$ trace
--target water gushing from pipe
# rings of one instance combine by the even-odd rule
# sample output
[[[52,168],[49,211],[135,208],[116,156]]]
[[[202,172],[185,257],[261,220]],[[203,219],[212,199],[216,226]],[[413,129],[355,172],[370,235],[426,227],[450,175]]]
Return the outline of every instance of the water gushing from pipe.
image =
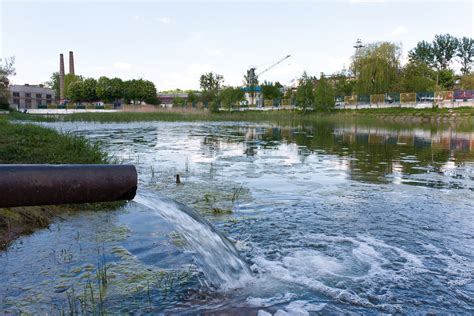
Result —
[[[140,190],[134,200],[134,201],[154,211],[174,226],[186,240],[187,248],[195,253],[197,262],[205,275],[208,282],[213,286],[221,288],[235,288],[243,285],[251,278],[251,273],[247,265],[239,255],[232,243],[194,210],[182,204],[153,192]]]

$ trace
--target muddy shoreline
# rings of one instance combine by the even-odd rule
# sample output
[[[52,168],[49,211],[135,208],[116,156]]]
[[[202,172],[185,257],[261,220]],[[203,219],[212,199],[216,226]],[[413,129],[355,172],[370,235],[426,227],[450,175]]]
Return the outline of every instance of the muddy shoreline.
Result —
[[[65,211],[65,207],[55,206],[34,206],[31,207],[0,208],[0,251],[6,250],[9,244],[14,240],[22,235],[30,234],[39,229],[48,227],[51,222],[56,216]]]

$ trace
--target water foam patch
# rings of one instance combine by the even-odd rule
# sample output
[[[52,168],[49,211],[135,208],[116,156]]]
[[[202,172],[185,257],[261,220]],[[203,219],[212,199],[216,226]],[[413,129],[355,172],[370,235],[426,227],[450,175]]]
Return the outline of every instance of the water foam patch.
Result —
[[[392,288],[399,286],[409,287],[412,274],[426,271],[422,261],[419,257],[400,248],[386,243],[371,236],[346,237],[310,234],[306,235],[306,242],[320,245],[320,250],[302,250],[297,248],[281,249],[281,255],[276,258],[267,258],[264,254],[256,257],[252,269],[267,277],[303,287],[342,303],[352,304],[368,308],[375,308],[389,312],[402,312],[401,306],[392,292]]]

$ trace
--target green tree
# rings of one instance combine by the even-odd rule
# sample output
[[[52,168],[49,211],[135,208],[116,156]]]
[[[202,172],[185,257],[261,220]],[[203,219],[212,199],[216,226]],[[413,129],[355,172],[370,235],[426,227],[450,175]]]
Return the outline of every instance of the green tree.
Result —
[[[97,92],[96,94],[97,81],[93,78],[88,78],[83,81],[82,80],[81,91],[81,101],[85,101],[90,102],[97,100]]]
[[[107,103],[113,102],[114,98],[112,94],[112,88],[111,81],[108,77],[102,76],[97,80],[96,89],[96,94],[99,99]]]
[[[461,73],[465,75],[465,74],[469,74],[470,71],[473,63],[474,57],[474,39],[472,38],[464,37],[458,40],[458,47],[456,56],[458,57],[461,65]]]
[[[71,84],[74,82],[81,81],[84,79],[80,76],[79,76],[72,74],[66,74],[64,78],[64,94],[67,99],[69,94],[68,90],[70,85]],[[58,95],[59,97],[59,94]]]
[[[159,104],[157,96],[157,91],[155,86],[154,83],[148,80],[141,80],[140,78],[141,94],[142,101],[144,101],[148,104],[152,104],[155,105]]]
[[[440,70],[447,70],[451,61],[455,56],[458,49],[459,44],[458,43],[458,39],[449,34],[444,34],[440,35],[435,35],[435,38],[433,42],[433,49],[434,59],[436,67]]]
[[[436,73],[430,66],[423,62],[415,59],[405,65],[401,72],[400,82],[397,89],[393,89],[399,92],[434,92],[436,89]]]
[[[111,79],[110,80],[110,90],[111,88],[110,94],[114,101],[117,101],[124,98],[125,97],[124,88],[124,84],[122,80],[123,79],[117,78],[116,77]]]
[[[433,45],[430,43],[426,41],[420,41],[422,42],[418,42],[417,46],[411,50],[410,50],[408,54],[409,60],[411,62],[423,63],[429,66],[434,66],[435,62],[435,58]]]
[[[278,83],[278,82],[274,84],[271,82],[264,81],[264,82],[261,86],[263,98],[266,99],[280,99],[283,95],[280,89],[281,84]],[[278,84],[279,86],[276,85]]]
[[[0,109],[5,110],[9,110],[9,105],[10,93],[8,89],[9,81],[9,77],[15,74],[15,70],[14,65],[15,59],[14,57],[5,58],[3,65],[2,63],[2,59],[0,59]]]
[[[256,89],[259,83],[258,78],[258,77],[255,72],[255,68],[251,68],[247,70],[246,75],[244,75],[243,83],[249,94],[250,98],[250,102],[251,104],[255,104],[255,99]]]
[[[335,98],[334,100],[335,95],[333,86],[330,83],[326,78],[322,72],[321,76],[316,86],[315,97],[315,109],[323,111],[328,111],[334,108],[335,102]]]
[[[382,42],[370,44],[360,50],[358,54],[354,55],[351,68],[356,75],[356,92],[359,94],[375,94],[388,92],[397,82],[400,63],[401,49],[398,45],[388,42]]]
[[[346,74],[342,73],[336,75],[333,79],[335,83],[335,88],[334,86],[336,96],[347,96],[352,95],[356,82],[355,80],[351,80]]]
[[[201,74],[200,81],[200,86],[203,91],[213,91],[217,92],[220,88],[224,80],[223,76],[219,74],[216,74],[212,72],[210,72],[202,75]]]
[[[179,96],[175,96],[173,99],[173,107],[185,107],[186,105],[186,99],[178,97]]]
[[[134,97],[135,93],[134,92],[134,88],[132,82],[132,80],[128,80],[123,82],[123,96],[125,100],[125,103],[129,104],[134,103]]]
[[[83,92],[82,94],[83,82],[79,80],[78,81],[74,81],[69,84],[68,91],[66,97],[68,99],[74,102],[79,102],[83,100]]]
[[[291,87],[287,89],[284,94],[283,98],[291,100],[293,99],[294,95],[293,89]]]
[[[139,79],[134,79],[123,82],[124,92],[124,97],[128,103],[139,104],[145,102],[151,104],[158,104],[156,88],[153,82],[147,80]]]
[[[229,109],[238,104],[245,99],[245,92],[241,89],[237,87],[238,88],[231,87],[227,87],[223,89],[222,89],[219,94],[219,98],[221,102],[224,107]]]
[[[449,69],[442,69],[444,70],[439,70],[437,74],[438,78],[438,82],[439,88],[445,90],[449,90],[453,89],[456,80],[456,76],[453,70]]]
[[[193,103],[199,102],[200,98],[200,96],[194,91],[189,91],[188,94],[187,98],[187,102],[191,103],[195,104]]]
[[[299,82],[296,94],[296,99],[298,106],[303,107],[301,108],[305,109],[314,105],[314,78],[312,78],[308,75],[306,71],[305,70],[302,76],[299,80]]]
[[[55,72],[51,75],[50,80],[50,81],[45,82],[46,87],[50,88],[50,89],[54,90],[56,99],[59,99],[60,95],[59,78],[59,72]]]
[[[460,77],[460,85],[461,89],[466,90],[474,90],[474,72],[472,72],[468,74],[464,74],[464,75]]]
[[[51,76],[49,81],[45,83],[47,87],[55,91],[55,95],[56,99],[60,99],[60,91],[59,76],[59,72],[54,72]],[[71,74],[66,74],[64,80],[65,81],[64,85],[64,89],[65,97],[68,98],[68,88],[71,83],[77,81],[81,81],[83,77]]]
[[[218,105],[217,101],[218,92],[221,86],[224,81],[224,76],[210,72],[201,75],[200,80],[200,86],[202,90],[202,100],[207,103],[212,102],[212,106],[209,107],[211,111],[218,111]]]

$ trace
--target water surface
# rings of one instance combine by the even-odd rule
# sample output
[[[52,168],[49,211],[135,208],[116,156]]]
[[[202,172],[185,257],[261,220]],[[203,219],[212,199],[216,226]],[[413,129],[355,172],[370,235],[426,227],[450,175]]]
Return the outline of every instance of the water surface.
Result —
[[[109,311],[199,312],[222,313],[238,310],[245,315],[261,311],[309,314],[350,312],[363,313],[474,313],[474,131],[468,128],[421,126],[374,126],[320,123],[305,126],[285,127],[268,124],[240,123],[180,123],[148,122],[123,124],[53,123],[48,125],[102,142],[105,150],[119,162],[135,164],[138,168],[140,187],[152,192],[158,192],[195,209],[233,242],[253,274],[249,280],[234,287],[210,285],[196,253],[177,228],[135,201],[115,211],[68,214],[49,228],[20,239],[0,256],[0,282],[7,285],[0,289],[0,306],[9,311],[70,311],[69,298],[82,292],[89,282],[96,286],[95,275],[104,261],[108,266],[108,280],[103,306]],[[179,173],[183,184],[176,185],[174,176]]]

